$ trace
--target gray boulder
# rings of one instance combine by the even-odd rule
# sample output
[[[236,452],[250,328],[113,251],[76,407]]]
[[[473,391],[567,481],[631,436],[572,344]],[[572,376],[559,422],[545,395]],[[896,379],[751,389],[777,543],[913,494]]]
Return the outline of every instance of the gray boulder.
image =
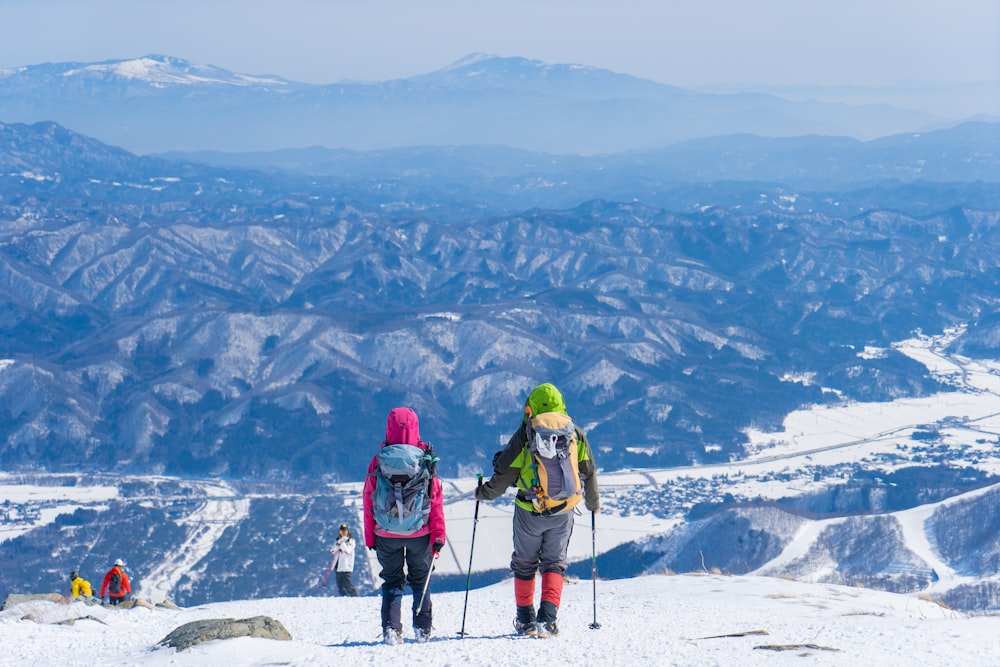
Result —
[[[241,637],[256,637],[280,640],[291,640],[291,635],[281,622],[266,616],[256,616],[245,619],[206,619],[187,623],[177,628],[160,641],[158,645],[172,647],[180,651],[200,643],[208,641]]]
[[[26,602],[38,600],[43,600],[61,604],[68,604],[72,599],[57,593],[35,594],[12,594],[7,596],[0,610],[8,610],[17,605]]]
[[[157,608],[152,604],[140,598],[132,598],[121,603],[117,608],[124,609],[131,609],[137,607],[141,607],[151,609]]]

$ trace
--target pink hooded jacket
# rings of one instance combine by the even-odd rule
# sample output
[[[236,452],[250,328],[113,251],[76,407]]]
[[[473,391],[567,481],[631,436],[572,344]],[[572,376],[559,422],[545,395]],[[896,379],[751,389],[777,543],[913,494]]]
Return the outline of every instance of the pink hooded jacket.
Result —
[[[364,529],[365,545],[369,548],[375,547],[375,535],[391,538],[417,537],[430,534],[432,543],[445,544],[446,536],[442,491],[440,481],[436,476],[431,479],[429,496],[431,504],[427,525],[415,533],[407,535],[395,534],[384,530],[377,526],[374,516],[374,497],[378,472],[378,456],[375,455],[369,465],[363,489]],[[387,419],[385,439],[382,446],[389,444],[407,444],[427,450],[428,445],[420,440],[418,416],[411,408],[399,407],[391,410]]]

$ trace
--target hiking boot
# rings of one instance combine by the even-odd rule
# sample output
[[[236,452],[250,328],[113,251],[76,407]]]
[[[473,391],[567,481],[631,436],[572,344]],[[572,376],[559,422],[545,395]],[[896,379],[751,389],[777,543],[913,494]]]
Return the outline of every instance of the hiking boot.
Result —
[[[540,638],[558,637],[558,628],[555,620],[537,623],[537,631],[536,636]]]
[[[515,632],[519,635],[533,636],[536,635],[537,630],[536,623],[533,621],[525,622],[515,619],[513,623]]]
[[[385,628],[383,632],[383,643],[386,645],[399,645],[403,643],[402,632],[391,628]]]
[[[537,636],[541,638],[553,637],[558,635],[558,629],[556,623],[556,619],[558,611],[558,606],[550,601],[542,601],[540,605],[536,620],[537,630]]]
[[[414,633],[417,643],[426,643],[429,639],[432,632],[432,628],[414,628]]]

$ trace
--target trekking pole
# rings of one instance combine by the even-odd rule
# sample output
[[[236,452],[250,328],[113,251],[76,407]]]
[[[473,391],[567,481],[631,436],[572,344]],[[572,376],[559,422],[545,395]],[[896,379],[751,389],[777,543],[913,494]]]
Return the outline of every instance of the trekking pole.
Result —
[[[592,511],[592,570],[593,592],[593,607],[594,621],[588,626],[592,629],[598,629],[602,626],[597,621],[596,583],[597,577],[596,550],[596,511]]]
[[[326,572],[321,584],[321,587],[325,588],[330,575],[339,557],[339,551],[331,561],[331,562]]]
[[[421,597],[417,607],[417,613],[421,612],[428,589],[431,576],[435,568],[436,561],[439,556],[439,552],[433,552],[431,567],[425,580]]]
[[[463,607],[462,626],[459,632],[462,639],[466,635],[465,628],[467,606],[469,593],[471,586],[471,577],[472,565],[476,527],[478,523],[478,517],[480,502],[477,497],[475,507],[471,541],[470,544],[470,552],[469,565],[467,569],[467,583]],[[481,488],[483,481],[483,476],[481,473],[476,475],[478,479],[477,488]]]

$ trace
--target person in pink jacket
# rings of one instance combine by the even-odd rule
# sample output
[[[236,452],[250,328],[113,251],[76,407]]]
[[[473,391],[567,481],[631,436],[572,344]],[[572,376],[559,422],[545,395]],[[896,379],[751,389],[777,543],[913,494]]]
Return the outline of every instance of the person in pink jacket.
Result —
[[[398,407],[389,411],[384,441],[369,465],[363,491],[365,544],[368,549],[374,549],[381,565],[382,591],[381,618],[384,642],[388,644],[402,643],[401,603],[406,582],[410,585],[413,595],[412,622],[417,642],[426,642],[432,632],[432,605],[429,591],[424,595],[424,588],[431,571],[432,562],[445,544],[446,536],[442,491],[440,481],[434,474],[435,457],[432,448],[420,438],[418,417],[412,408]],[[416,474],[394,475],[395,484],[387,479],[395,464],[400,469],[403,459],[420,468]]]

